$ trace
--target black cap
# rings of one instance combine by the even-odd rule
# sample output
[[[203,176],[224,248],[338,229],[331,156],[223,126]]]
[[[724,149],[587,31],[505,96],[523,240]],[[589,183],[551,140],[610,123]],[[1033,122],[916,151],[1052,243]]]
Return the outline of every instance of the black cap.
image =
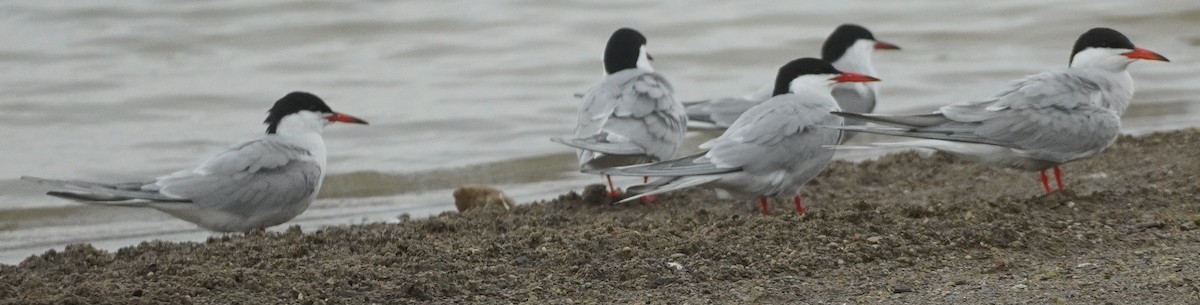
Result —
[[[638,31],[630,28],[621,28],[613,33],[607,43],[604,55],[604,64],[606,72],[609,74],[615,73],[625,69],[636,68],[641,49],[647,42],[646,38]]]
[[[874,41],[875,39],[872,33],[864,27],[854,24],[843,24],[834,30],[826,40],[822,47],[822,59],[831,62],[836,61],[842,57],[848,49],[861,39],[865,39]]]
[[[1072,51],[1069,63],[1073,61],[1074,56],[1078,53],[1089,48],[1135,49],[1135,47],[1127,37],[1118,31],[1109,28],[1098,27],[1089,30],[1080,36],[1077,40]]]
[[[321,113],[333,113],[333,110],[320,98],[310,93],[296,91],[298,92],[292,92],[279,99],[268,112],[268,115],[264,123],[268,124],[267,133],[272,134],[276,133],[277,126],[284,117],[304,110]]]
[[[773,96],[789,93],[789,84],[797,78],[803,75],[820,74],[841,74],[843,73],[824,60],[813,58],[801,58],[789,62],[780,68],[777,75]]]

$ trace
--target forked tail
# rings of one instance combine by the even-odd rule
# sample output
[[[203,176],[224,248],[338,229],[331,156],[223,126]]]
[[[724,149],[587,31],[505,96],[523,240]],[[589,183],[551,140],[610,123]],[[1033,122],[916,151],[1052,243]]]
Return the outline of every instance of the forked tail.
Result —
[[[148,183],[130,183],[110,184],[72,180],[57,180],[26,176],[22,176],[21,179],[49,186],[53,189],[47,193],[47,195],[90,203],[99,203],[134,206],[140,206],[145,204],[131,203],[126,203],[122,201],[137,200],[143,200],[161,202],[190,202],[190,200],[167,196],[155,190],[146,190],[142,187]]]
[[[721,178],[715,175],[707,175],[704,176],[665,177],[657,179],[646,184],[629,187],[626,192],[638,194],[620,201],[622,203],[648,196],[655,195],[692,187],[715,181]]]

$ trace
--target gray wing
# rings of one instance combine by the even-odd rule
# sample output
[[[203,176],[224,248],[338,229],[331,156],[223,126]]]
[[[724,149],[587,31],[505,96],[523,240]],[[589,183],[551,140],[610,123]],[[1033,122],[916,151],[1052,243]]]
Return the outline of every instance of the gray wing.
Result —
[[[844,122],[841,118],[829,114],[839,109],[829,97],[813,94],[788,94],[777,96],[748,111],[740,118],[721,136],[703,144],[699,147],[710,149],[707,156],[710,162],[722,167],[738,167],[748,172],[769,171],[784,167],[793,167],[796,161],[806,159],[826,150],[823,146],[836,144],[840,137],[840,132],[824,128],[820,126],[840,126]]]
[[[623,176],[645,176],[666,177],[697,175],[715,174],[733,172],[742,170],[738,167],[725,167],[716,165],[710,162],[706,155],[709,152],[705,151],[692,155],[676,159],[646,164],[608,168],[583,170],[586,173]]]
[[[839,106],[843,111],[855,113],[872,113],[876,105],[875,83],[844,83],[838,85],[833,89],[832,94]],[[844,125],[851,126],[860,126],[865,125],[868,121],[846,118]],[[842,137],[838,144],[843,143],[857,133],[843,133]]]
[[[733,97],[719,98],[685,103],[688,119],[694,121],[709,123],[721,128],[728,128],[740,116],[751,108],[771,98],[773,93],[774,86],[774,82],[768,82],[755,91],[748,94],[742,97]]]
[[[589,141],[591,150],[580,150],[581,164],[597,157],[596,153],[627,154],[628,144],[632,144],[641,148],[643,154],[658,160],[670,159],[681,142],[686,131],[686,114],[682,105],[673,97],[674,89],[660,74],[637,69],[629,69],[607,76],[603,82],[586,94],[584,103],[580,110],[575,138],[564,142]],[[605,149],[605,144],[612,144],[613,150],[609,151]]]
[[[772,171],[782,168],[793,168],[799,160],[818,159],[817,154],[832,153],[822,146],[837,144],[839,132],[819,127],[827,125],[841,125],[842,119],[829,113],[838,109],[829,96],[799,96],[791,94],[775,97],[747,111],[721,136],[700,146],[708,151],[679,159],[648,164],[593,171],[613,175],[644,176],[675,176],[717,174],[739,171],[755,172]]]
[[[1115,140],[1120,126],[1119,115],[1114,111],[1103,107],[1103,95],[1097,83],[1069,70],[1058,70],[1035,75],[1018,80],[988,100],[945,106],[933,114],[914,116],[854,115],[847,116],[900,127],[896,128],[861,128],[860,131],[905,136],[996,145],[1025,150],[1034,158],[1063,162],[1103,150]],[[856,130],[846,126],[846,130]]]
[[[256,140],[239,144],[213,157],[194,170],[178,172],[148,183],[104,183],[70,180],[57,180],[28,177],[21,178],[56,188],[49,195],[76,200],[128,206],[146,206],[150,202],[181,204],[190,204],[221,209],[236,209],[240,206],[271,205],[297,201],[307,197],[313,193],[322,173],[319,164],[312,160],[309,152],[300,148],[268,140]]]
[[[314,194],[323,175],[322,168],[309,151],[299,147],[266,139],[262,139],[241,144],[213,157],[194,170],[161,177],[154,184],[146,186],[155,188],[161,193],[169,196],[190,199],[194,204],[242,215],[241,211],[287,206],[308,198]]]
[[[724,98],[702,101],[686,106],[686,110],[687,116],[690,121],[694,121],[710,123],[716,126],[726,128],[732,125],[733,122],[744,113],[761,102],[740,98],[731,97],[729,98]]]
[[[855,83],[844,83],[836,86],[832,91],[832,95],[837,102],[842,111],[857,113],[872,113],[876,105],[876,96],[873,84]]]

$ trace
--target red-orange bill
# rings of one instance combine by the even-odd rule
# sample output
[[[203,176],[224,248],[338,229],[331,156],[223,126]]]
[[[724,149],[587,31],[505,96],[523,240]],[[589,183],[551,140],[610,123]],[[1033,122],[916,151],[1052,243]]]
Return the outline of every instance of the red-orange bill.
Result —
[[[1120,54],[1131,59],[1136,59],[1155,60],[1160,61],[1169,62],[1169,60],[1163,56],[1159,54],[1146,49],[1138,48],[1133,49],[1135,50],[1128,52]]]
[[[878,41],[876,41],[874,48],[878,50],[899,50],[902,49],[898,46],[894,44],[886,42]]]
[[[358,124],[368,124],[368,122],[358,118],[348,115],[341,113],[336,113],[336,112],[327,118],[328,121],[335,122],[340,122]]]
[[[868,82],[881,81],[874,77],[861,74],[847,72],[833,78],[831,80],[838,82]]]

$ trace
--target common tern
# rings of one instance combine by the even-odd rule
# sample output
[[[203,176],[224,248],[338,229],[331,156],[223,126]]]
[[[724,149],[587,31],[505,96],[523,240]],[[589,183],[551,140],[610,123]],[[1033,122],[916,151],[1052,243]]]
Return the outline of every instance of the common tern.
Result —
[[[824,146],[839,143],[840,131],[819,127],[842,125],[843,119],[830,113],[840,109],[830,92],[840,83],[879,81],[873,77],[854,73],[842,72],[823,60],[812,58],[802,58],[787,63],[778,70],[772,98],[747,110],[722,135],[701,145],[706,151],[682,158],[654,163],[588,171],[608,175],[663,177],[641,186],[631,187],[629,192],[640,193],[626,200],[692,187],[707,186],[721,189],[743,196],[757,196],[763,214],[769,213],[768,197],[793,199],[798,213],[804,213],[800,189],[830,163],[834,151]]]
[[[1126,36],[1110,28],[1093,28],[1080,36],[1076,41],[1067,67],[1028,76],[1010,83],[1008,87],[984,100],[944,106],[934,113],[921,115],[892,115],[839,112],[835,114],[851,119],[858,119],[890,126],[853,126],[835,127],[844,130],[927,139],[898,143],[875,143],[871,146],[888,147],[910,147],[934,149],[993,166],[1039,172],[1043,188],[1048,194],[1051,189],[1046,171],[1052,169],[1059,190],[1063,188],[1059,165],[1092,156],[1112,145],[1119,133],[1121,116],[1129,104],[1135,91],[1127,66],[1137,60],[1169,61],[1164,57],[1154,52],[1134,46]]]
[[[221,232],[242,232],[269,227],[287,222],[305,211],[316,196],[326,172],[326,146],[321,134],[324,127],[333,122],[364,124],[368,123],[352,116],[332,111],[318,96],[303,92],[292,92],[277,101],[268,112],[266,134],[260,138],[240,143],[212,157],[193,169],[181,171],[146,182],[119,183],[45,179],[25,176],[21,179],[50,186],[53,190],[48,195],[94,204],[117,206],[153,208],[212,231]]]
[[[837,70],[867,75],[877,76],[870,57],[875,50],[899,50],[900,46],[879,40],[866,28],[855,24],[842,24],[833,31],[825,41],[821,49],[822,59],[831,63]],[[709,123],[717,127],[726,128],[744,112],[750,108],[772,97],[774,84],[769,82],[753,93],[740,97],[731,97],[685,103],[688,116],[690,121]],[[876,104],[878,89],[875,83],[852,82],[839,84],[833,89],[833,96],[844,111],[859,113],[872,113]],[[862,125],[866,123],[854,120],[847,120],[847,125]]]
[[[555,138],[551,140],[577,149],[578,162],[582,170],[605,168],[665,160],[673,157],[686,132],[687,119],[684,108],[673,96],[675,90],[662,75],[654,71],[649,62],[653,59],[646,51],[646,38],[635,29],[621,28],[613,33],[608,41],[602,60],[606,74],[602,81],[587,92],[578,114],[578,120],[574,138]],[[611,177],[607,177],[611,197],[620,195],[612,182]]]

